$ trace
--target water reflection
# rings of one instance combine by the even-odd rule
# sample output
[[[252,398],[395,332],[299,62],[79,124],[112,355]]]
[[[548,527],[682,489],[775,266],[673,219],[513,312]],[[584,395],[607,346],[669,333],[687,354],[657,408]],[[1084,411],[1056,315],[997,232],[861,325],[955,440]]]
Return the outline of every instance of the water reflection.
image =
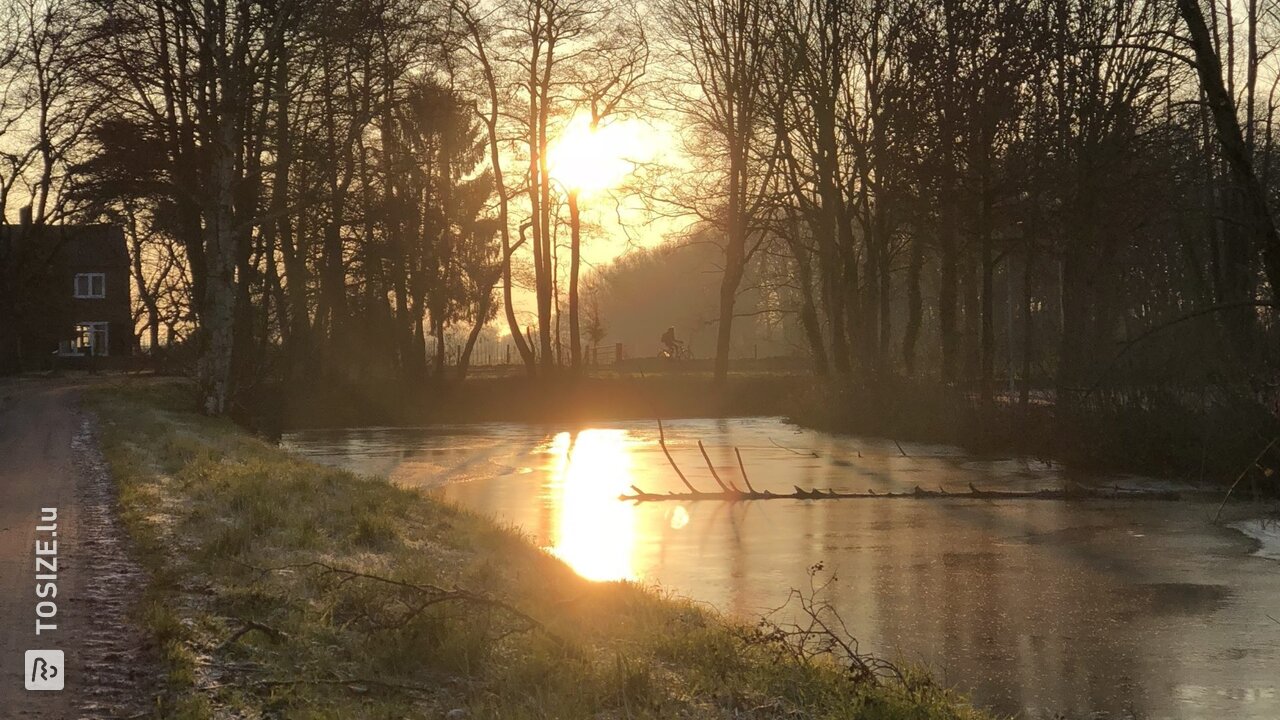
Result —
[[[807,586],[806,567],[821,560],[838,577],[829,598],[867,650],[929,665],[943,683],[958,686],[1001,714],[1039,718],[1141,718],[1145,720],[1275,719],[1280,716],[1280,627],[1266,618],[1280,614],[1280,565],[1248,555],[1252,545],[1241,535],[1205,522],[1214,510],[1191,503],[1086,503],[951,501],[791,501],[630,505],[615,498],[633,484],[655,493],[683,489],[657,443],[656,428],[646,422],[571,431],[503,424],[424,430],[360,430],[292,435],[285,444],[322,461],[386,474],[400,483],[434,487],[448,499],[517,525],[587,578],[649,580],[749,620],[781,603],[789,588]],[[877,441],[798,430],[771,418],[725,421],[672,421],[666,432],[671,451],[693,485],[715,487],[695,441],[701,439],[722,478],[739,480],[733,447],[740,447],[756,487],[784,491],[793,486],[904,492],[914,488],[1037,488],[1062,484],[1063,469],[1032,461],[974,459],[947,447]],[[1073,481],[1128,484],[1125,479],[1076,477]]]
[[[674,530],[678,530],[683,528],[688,525],[690,518],[688,511],[683,505],[677,505],[672,509],[670,519],[670,527]]]
[[[548,446],[551,469],[543,494],[544,501],[554,508],[554,526],[549,551],[563,560],[582,576],[592,580],[634,580],[633,553],[635,542],[634,505],[617,501],[618,495],[627,491],[632,482],[631,461],[626,432],[619,430],[592,429],[574,433],[564,432],[557,434]]]

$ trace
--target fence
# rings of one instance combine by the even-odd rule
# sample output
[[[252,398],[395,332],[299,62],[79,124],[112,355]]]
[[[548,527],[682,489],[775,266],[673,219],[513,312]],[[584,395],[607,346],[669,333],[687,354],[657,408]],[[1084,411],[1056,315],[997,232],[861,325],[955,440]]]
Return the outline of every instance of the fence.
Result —
[[[477,342],[472,351],[469,364],[473,367],[500,367],[520,364],[519,354],[511,341],[488,341],[482,340]],[[583,347],[583,362],[589,366],[607,366],[632,357],[623,342]],[[446,347],[446,363],[451,366],[456,366],[460,363],[464,345],[460,343],[449,343]],[[570,349],[563,344],[555,350],[567,363]],[[432,356],[432,348],[428,346],[428,355]],[[536,344],[533,348],[536,356],[538,350]]]

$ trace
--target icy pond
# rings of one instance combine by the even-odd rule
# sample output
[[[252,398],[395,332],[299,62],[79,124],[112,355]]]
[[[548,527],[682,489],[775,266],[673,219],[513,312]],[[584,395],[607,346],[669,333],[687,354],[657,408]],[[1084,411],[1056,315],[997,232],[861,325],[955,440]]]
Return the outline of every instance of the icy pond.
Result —
[[[485,424],[414,429],[380,427],[286,433],[282,445],[312,459],[433,491],[463,505],[516,525],[588,579],[651,582],[749,621],[784,602],[791,587],[808,587],[807,568],[819,562],[836,577],[829,597],[865,651],[927,665],[939,681],[966,691],[979,705],[1024,718],[1280,719],[1280,551],[1265,542],[1274,527],[1239,526],[1264,540],[1210,522],[1217,505],[1197,502],[915,499],[657,503],[634,504],[616,499],[633,484],[651,492],[683,489],[660,447],[653,422],[608,422],[579,427]],[[702,440],[721,477],[738,481],[737,446],[756,489],[790,491],[792,486],[881,491],[942,488],[1023,489],[1058,487],[1065,483],[1134,485],[1135,479],[1069,476],[1062,468],[1033,460],[976,460],[953,448],[831,435],[797,428],[774,418],[671,421],[666,427],[668,446],[691,482],[707,490],[715,486],[695,442]]]

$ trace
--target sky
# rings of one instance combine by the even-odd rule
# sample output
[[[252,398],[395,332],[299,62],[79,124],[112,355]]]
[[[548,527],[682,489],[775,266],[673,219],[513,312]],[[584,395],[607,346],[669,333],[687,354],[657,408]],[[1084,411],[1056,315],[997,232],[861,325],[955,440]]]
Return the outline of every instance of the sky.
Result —
[[[635,184],[637,166],[652,164],[670,167],[681,165],[682,159],[673,128],[656,122],[632,118],[609,119],[593,130],[588,114],[577,114],[567,123],[561,133],[549,143],[548,165],[561,199],[570,187],[578,187],[582,234],[582,276],[634,249],[655,246],[682,232],[689,224],[689,219],[672,218],[649,209]],[[536,325],[536,303],[533,289],[516,286],[512,300],[522,325]],[[557,237],[561,250],[560,267],[567,271],[569,232],[566,209]],[[494,323],[500,337],[509,337],[509,329],[500,312]],[[525,247],[517,253],[518,262],[532,263],[531,251]],[[513,207],[513,214],[518,218],[523,209]],[[562,299],[567,293],[567,287],[561,287]]]

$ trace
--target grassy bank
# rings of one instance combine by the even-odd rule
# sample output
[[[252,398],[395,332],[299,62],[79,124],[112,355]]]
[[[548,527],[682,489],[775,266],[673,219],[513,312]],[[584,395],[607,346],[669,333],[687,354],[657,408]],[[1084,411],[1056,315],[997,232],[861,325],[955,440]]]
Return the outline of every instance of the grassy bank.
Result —
[[[807,657],[788,641],[722,619],[703,608],[627,583],[588,583],[513,532],[414,492],[303,461],[246,434],[233,425],[188,414],[191,399],[182,383],[134,383],[97,390],[89,400],[100,416],[103,450],[119,486],[122,512],[151,578],[144,597],[143,620],[156,639],[168,678],[156,717],[449,718],[976,718],[980,715],[928,682],[856,679],[847,666],[828,656]]]

